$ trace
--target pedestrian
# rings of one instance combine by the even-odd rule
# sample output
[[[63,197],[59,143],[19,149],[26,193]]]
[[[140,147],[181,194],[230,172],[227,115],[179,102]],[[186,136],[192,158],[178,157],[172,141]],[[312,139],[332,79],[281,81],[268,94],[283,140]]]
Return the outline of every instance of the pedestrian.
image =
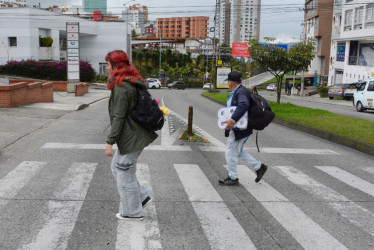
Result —
[[[150,194],[152,191],[148,188],[139,184],[136,175],[136,167],[138,158],[143,149],[157,138],[157,134],[153,131],[148,130],[139,125],[129,117],[128,112],[136,106],[138,99],[138,95],[135,86],[138,84],[147,87],[146,83],[135,67],[130,65],[128,56],[123,50],[115,50],[107,54],[105,58],[107,62],[107,70],[109,74],[107,82],[107,86],[111,91],[109,102],[109,111],[111,130],[106,141],[107,143],[105,153],[108,157],[112,157],[111,169],[117,184],[119,194],[122,205],[122,211],[116,214],[117,219],[130,220],[143,220],[142,210],[151,200]],[[118,149],[112,154],[112,147],[115,143]]]
[[[256,88],[257,87],[253,87],[252,91],[254,95],[255,94],[258,94],[258,92]]]
[[[288,87],[288,95],[290,96],[291,95],[292,85],[293,84],[289,84]]]
[[[247,152],[243,150],[243,146],[247,141],[249,137],[253,132],[251,128],[247,128],[242,130],[234,129],[235,124],[249,109],[250,104],[249,99],[250,91],[241,84],[241,79],[242,75],[236,71],[232,71],[228,76],[228,84],[231,94],[227,102],[227,107],[233,106],[237,107],[231,118],[225,121],[227,125],[225,129],[225,137],[228,137],[226,148],[226,158],[228,169],[228,177],[223,180],[219,180],[219,184],[227,186],[235,185],[239,185],[239,182],[237,168],[238,159],[240,158],[244,160],[248,165],[254,169],[257,175],[255,182],[259,182],[267,170],[267,166],[254,158]]]

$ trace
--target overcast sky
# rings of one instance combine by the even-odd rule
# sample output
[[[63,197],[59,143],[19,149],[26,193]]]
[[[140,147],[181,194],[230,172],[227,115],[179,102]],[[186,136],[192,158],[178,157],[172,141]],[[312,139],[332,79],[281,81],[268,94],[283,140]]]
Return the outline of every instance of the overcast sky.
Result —
[[[282,42],[295,42],[300,41],[300,35],[302,31],[303,13],[303,6],[306,0],[262,0],[261,23],[260,40],[263,40],[263,37],[276,37]],[[137,3],[147,6],[149,11],[149,19],[154,20],[159,17],[188,16],[210,16],[210,27],[214,26],[214,7],[217,0],[134,0],[107,0],[108,7],[108,11],[114,14],[119,14],[122,12],[124,3],[127,6]],[[32,4],[36,4],[40,2],[42,7],[47,7],[52,4],[68,4],[82,5],[82,0],[28,0],[28,3]]]

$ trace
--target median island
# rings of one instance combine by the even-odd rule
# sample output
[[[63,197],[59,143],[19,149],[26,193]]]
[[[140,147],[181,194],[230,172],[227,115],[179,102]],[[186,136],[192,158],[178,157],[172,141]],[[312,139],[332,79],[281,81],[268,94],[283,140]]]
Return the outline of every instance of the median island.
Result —
[[[374,155],[374,122],[362,119],[343,116],[332,113],[328,111],[297,106],[289,103],[278,103],[270,101],[272,111],[276,114],[275,123],[287,126],[328,140],[337,143],[344,145],[369,154]],[[202,95],[219,103],[225,106],[228,98],[227,93],[217,93],[203,92]]]

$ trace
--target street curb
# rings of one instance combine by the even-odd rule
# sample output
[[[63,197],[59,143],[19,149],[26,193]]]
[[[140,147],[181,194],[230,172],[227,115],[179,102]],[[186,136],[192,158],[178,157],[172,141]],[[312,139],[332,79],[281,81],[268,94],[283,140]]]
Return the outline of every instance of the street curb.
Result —
[[[283,119],[275,117],[273,121],[275,123],[303,132],[313,135],[332,142],[345,146],[349,147],[354,149],[374,156],[374,145],[369,144],[365,143],[329,132],[307,126],[293,122],[287,121]],[[202,94],[202,96],[207,98],[210,100],[223,106],[225,106],[225,104],[212,98],[206,96]]]

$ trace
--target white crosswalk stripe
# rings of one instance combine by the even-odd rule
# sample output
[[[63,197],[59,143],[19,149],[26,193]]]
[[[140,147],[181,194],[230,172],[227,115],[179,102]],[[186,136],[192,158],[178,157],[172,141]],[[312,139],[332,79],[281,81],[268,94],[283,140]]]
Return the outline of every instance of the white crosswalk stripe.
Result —
[[[49,201],[45,203],[45,212],[41,212],[33,221],[33,228],[39,228],[22,241],[19,249],[66,249],[86,198],[87,193],[97,167],[98,163],[81,163],[75,162],[67,170],[63,177],[58,182]],[[238,221],[235,213],[231,211],[202,170],[198,164],[173,164],[176,173],[186,193],[202,229],[212,249],[256,249],[256,242],[250,238]],[[260,183],[254,183],[255,173],[246,166],[238,165],[239,176],[245,177],[240,179],[240,183],[298,243],[303,249],[347,249],[346,246],[324,229],[296,205],[263,179]],[[370,211],[292,166],[273,166],[272,169],[286,177],[288,181],[319,199],[324,201],[342,217],[369,235],[374,236],[374,214]],[[144,220],[132,222],[119,220],[118,224],[113,227],[117,235],[115,243],[115,249],[162,249],[160,226],[156,210],[157,200],[152,201],[143,212]],[[42,162],[24,161],[13,170],[0,179],[0,210],[8,205],[29,183],[48,163]],[[313,166],[317,169],[326,173],[350,187],[358,190],[374,197],[374,184],[356,176],[335,166]],[[138,163],[137,175],[140,184],[152,187],[151,176],[148,164]],[[371,173],[372,167],[363,168],[366,172]]]
[[[116,249],[162,249],[161,240],[156,212],[155,204],[151,200],[151,202],[143,211],[144,220],[140,222],[138,221],[118,221],[117,234]],[[138,180],[141,185],[148,186],[150,185],[151,181],[148,164],[137,164],[137,174]],[[121,203],[119,211],[122,211]]]
[[[285,197],[263,180],[259,183],[255,183],[256,174],[247,167],[239,164],[238,169],[239,176],[246,176],[246,178],[241,179],[240,183],[258,200],[285,229],[293,235],[303,248],[308,249],[346,249],[346,247],[338,241],[316,223],[308,216],[305,214]]]
[[[17,194],[30,180],[46,163],[44,162],[36,162],[31,161],[27,162],[23,162],[20,164],[12,171],[0,180],[0,209],[8,203],[8,199],[14,198]]]
[[[353,175],[349,173],[334,166],[314,166],[317,168],[336,178],[350,186],[351,186],[357,189],[374,197],[374,184],[373,184]]]
[[[212,248],[213,249],[256,249],[254,245],[236,219],[224,203],[220,196],[197,165],[183,164],[174,164],[174,166],[196,213]]]
[[[374,167],[365,167],[364,170],[365,171],[371,174],[374,174]]]
[[[275,166],[274,168],[276,169],[290,181],[313,195],[319,199],[327,201],[331,207],[338,211],[340,215],[347,219],[352,223],[361,228],[370,234],[374,236],[374,214],[350,200],[343,195],[320,183],[305,174],[299,170],[293,167],[289,166]]]
[[[58,187],[54,193],[55,200],[48,201],[48,213],[42,216],[38,221],[42,223],[43,227],[31,242],[22,246],[21,249],[65,249],[74,226],[88,189],[90,183],[98,163],[74,163],[69,169],[59,184]]]

